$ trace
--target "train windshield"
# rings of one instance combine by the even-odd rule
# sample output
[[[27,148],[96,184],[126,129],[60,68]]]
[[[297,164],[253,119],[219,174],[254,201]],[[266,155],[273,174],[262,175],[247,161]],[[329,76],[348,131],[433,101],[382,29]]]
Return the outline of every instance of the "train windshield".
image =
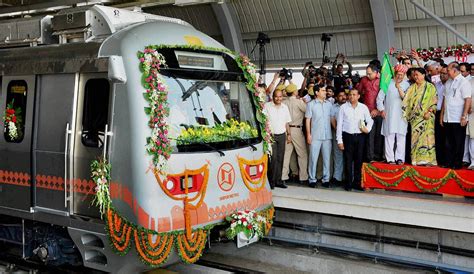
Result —
[[[170,112],[168,123],[170,125],[169,132],[171,143],[177,152],[184,152],[218,150],[227,149],[251,145],[259,141],[259,132],[256,120],[254,108],[250,94],[242,82],[206,80],[185,79],[172,77],[166,77],[169,92],[168,97]]]

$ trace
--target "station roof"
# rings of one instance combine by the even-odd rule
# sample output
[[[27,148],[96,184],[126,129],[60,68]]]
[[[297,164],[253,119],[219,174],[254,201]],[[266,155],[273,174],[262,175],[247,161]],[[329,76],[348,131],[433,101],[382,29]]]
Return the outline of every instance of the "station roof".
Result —
[[[250,54],[255,45],[258,32],[264,32],[271,38],[271,42],[265,46],[268,66],[300,65],[309,60],[321,60],[323,51],[322,33],[333,33],[326,55],[333,59],[338,52],[344,53],[353,62],[364,62],[379,56],[384,48],[386,52],[389,45],[399,49],[442,47],[466,43],[415,6],[414,1],[422,5],[448,23],[469,40],[474,42],[474,1],[468,0],[283,0],[129,0],[0,0],[0,20],[36,13],[50,13],[55,10],[97,3],[124,8],[140,8],[145,12],[183,19],[232,49]],[[249,56],[258,59],[258,44],[254,53]],[[388,31],[384,29],[387,25]]]

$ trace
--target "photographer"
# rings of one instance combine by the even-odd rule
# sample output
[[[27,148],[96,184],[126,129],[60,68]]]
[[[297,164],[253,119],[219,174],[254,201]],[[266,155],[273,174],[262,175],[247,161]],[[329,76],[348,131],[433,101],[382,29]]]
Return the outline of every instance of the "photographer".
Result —
[[[303,74],[304,79],[301,86],[301,89],[307,89],[310,83],[316,83],[316,79],[318,76],[318,71],[314,66],[311,61],[307,61],[309,62],[306,62],[304,67],[302,71],[302,76]]]
[[[275,90],[276,87],[280,85],[285,85],[285,81],[288,80],[290,84],[292,83],[291,78],[292,80],[292,73],[293,73],[291,69],[282,68],[280,71],[275,73],[273,79],[271,83],[267,88],[266,91],[267,97],[272,98],[272,95]],[[271,100],[266,100],[269,101]]]
[[[335,89],[338,90],[344,87],[346,79],[351,78],[353,68],[350,62],[346,61],[346,56],[341,53],[336,54],[336,58],[333,63],[332,70],[334,85]],[[348,71],[345,73],[343,73],[343,68],[344,64],[348,64]],[[338,63],[339,58],[341,58],[341,63]]]

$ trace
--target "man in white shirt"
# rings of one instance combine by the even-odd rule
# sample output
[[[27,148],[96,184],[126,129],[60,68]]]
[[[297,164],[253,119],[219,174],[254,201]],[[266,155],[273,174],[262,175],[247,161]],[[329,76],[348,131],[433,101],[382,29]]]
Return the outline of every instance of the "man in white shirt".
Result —
[[[438,100],[437,103],[437,110],[435,118],[435,136],[436,156],[437,162],[440,167],[447,167],[446,156],[446,133],[445,129],[439,122],[442,118],[441,111],[442,113],[442,106],[444,99],[444,92],[446,83],[449,78],[447,70],[447,65],[443,65],[441,69],[439,75],[439,81],[432,81],[436,88]],[[432,80],[435,79],[433,75]]]
[[[460,66],[457,62],[453,62],[448,65],[448,74],[450,78],[446,83],[442,111],[443,120],[439,122],[445,127],[447,134],[446,150],[447,152],[447,163],[450,168],[455,169],[460,169],[462,166],[462,160],[464,152],[464,148],[466,132],[466,126],[468,122],[468,113],[470,112],[471,104],[471,87],[467,79],[462,76],[460,70]]]
[[[274,142],[272,145],[272,154],[270,160],[268,171],[268,177],[272,190],[275,187],[288,188],[282,181],[282,174],[285,146],[286,142],[291,142],[291,135],[289,125],[291,118],[288,107],[284,104],[282,104],[283,96],[283,90],[277,88],[273,93],[273,101],[265,104],[264,110],[268,117],[271,131],[273,136]]]
[[[473,163],[470,160],[470,150],[469,152],[470,144],[470,140],[468,132],[466,135],[464,147],[463,162],[463,166],[470,166],[468,165]],[[460,71],[462,76],[469,81],[472,79],[471,73],[471,64],[467,63],[460,63]]]
[[[474,77],[471,77],[470,81],[471,89],[471,112],[469,115],[469,120],[467,128],[467,134],[469,138],[469,152],[470,164],[468,168],[471,170],[474,170],[474,100],[472,100],[472,97],[474,97]]]
[[[349,102],[348,102],[341,106],[338,117],[336,135],[338,146],[343,152],[345,165],[345,189],[349,191],[353,188],[361,189],[361,174],[363,155],[367,135],[370,131],[374,122],[370,115],[368,107],[362,103],[358,102],[360,95],[358,89],[351,89],[349,96]]]
[[[336,134],[337,122],[339,111],[341,106],[346,103],[347,98],[345,90],[339,90],[336,94],[336,101],[333,105],[331,111],[331,121],[333,140],[332,146],[334,171],[333,172],[333,184],[341,184],[342,182],[344,168],[343,155],[343,151],[340,150],[337,145]]]

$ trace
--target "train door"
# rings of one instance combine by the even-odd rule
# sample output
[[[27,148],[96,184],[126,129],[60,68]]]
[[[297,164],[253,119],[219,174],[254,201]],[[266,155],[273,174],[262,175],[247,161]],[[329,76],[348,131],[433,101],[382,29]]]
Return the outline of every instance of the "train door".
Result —
[[[70,130],[73,123],[73,108],[75,100],[75,91],[78,85],[78,75],[71,73],[69,74],[50,74],[38,76],[38,91],[36,103],[36,114],[35,116],[37,128],[33,144],[33,149],[35,173],[34,203],[36,211],[44,211],[61,215],[67,215],[69,212],[67,201],[69,194],[70,181],[65,179],[70,178],[67,167],[68,163],[67,158],[70,145]]]
[[[99,213],[98,208],[92,205],[95,184],[90,178],[91,174],[90,165],[92,161],[102,156],[106,141],[106,129],[110,123],[109,115],[111,92],[111,86],[106,73],[92,73],[90,74],[81,74],[79,79],[78,100],[76,109],[75,126],[72,133],[74,142],[72,148],[72,167],[74,179],[73,181],[72,204],[72,213],[79,215],[93,217],[99,217]]]
[[[32,185],[31,174],[31,150],[33,126],[34,99],[35,95],[35,76],[3,76],[1,80],[0,101],[0,114],[2,118],[0,137],[0,206],[23,210],[29,210],[31,206],[31,190]]]

